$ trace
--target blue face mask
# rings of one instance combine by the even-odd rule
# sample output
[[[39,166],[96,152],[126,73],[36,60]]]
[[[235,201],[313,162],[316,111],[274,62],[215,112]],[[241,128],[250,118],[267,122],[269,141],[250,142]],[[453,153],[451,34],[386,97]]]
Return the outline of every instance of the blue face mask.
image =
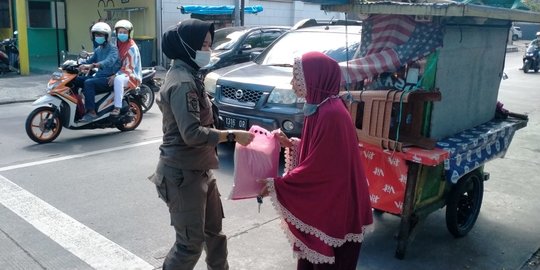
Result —
[[[125,42],[129,39],[129,35],[124,33],[121,33],[117,35],[118,40],[122,41],[120,42]]]
[[[317,112],[317,110],[319,106],[319,104],[315,104],[305,103],[304,102],[303,111],[304,116],[308,116],[312,115]]]
[[[339,96],[335,95],[331,96],[330,96],[323,100],[321,103],[317,104],[304,103],[303,110],[304,117],[305,116],[309,116],[315,114],[320,106],[322,105],[330,99],[333,98],[331,99],[339,98]]]
[[[95,38],[95,42],[99,44],[99,45],[103,45],[101,44],[105,43],[105,37],[96,36]]]

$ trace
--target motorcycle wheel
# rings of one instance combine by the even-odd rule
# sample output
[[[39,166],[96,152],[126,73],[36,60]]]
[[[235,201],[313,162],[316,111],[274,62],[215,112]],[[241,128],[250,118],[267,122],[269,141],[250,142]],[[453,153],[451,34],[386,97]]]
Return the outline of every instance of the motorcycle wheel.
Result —
[[[140,92],[142,96],[142,100],[143,104],[142,105],[142,109],[143,113],[146,113],[152,107],[154,103],[155,95],[151,88],[144,84],[141,84],[140,87]]]
[[[531,64],[530,60],[526,60],[523,67],[523,71],[524,73],[528,73],[529,70],[531,66]]]
[[[130,101],[129,104],[129,112],[127,112],[133,114],[133,118],[131,122],[122,124],[117,124],[116,127],[121,131],[130,131],[135,129],[138,127],[142,120],[143,115],[143,111],[141,105],[134,101]]]
[[[50,107],[40,107],[31,112],[27,118],[25,125],[26,132],[30,139],[40,144],[45,143],[51,142],[57,138],[60,133],[62,129],[62,125],[59,116],[54,114],[54,109]]]

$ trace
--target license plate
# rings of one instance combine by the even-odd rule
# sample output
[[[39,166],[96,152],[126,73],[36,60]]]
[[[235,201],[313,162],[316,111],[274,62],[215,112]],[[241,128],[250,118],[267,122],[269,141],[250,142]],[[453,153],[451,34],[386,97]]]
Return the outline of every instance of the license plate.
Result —
[[[225,128],[230,129],[236,129],[247,130],[248,124],[248,123],[247,119],[224,116],[224,124]]]

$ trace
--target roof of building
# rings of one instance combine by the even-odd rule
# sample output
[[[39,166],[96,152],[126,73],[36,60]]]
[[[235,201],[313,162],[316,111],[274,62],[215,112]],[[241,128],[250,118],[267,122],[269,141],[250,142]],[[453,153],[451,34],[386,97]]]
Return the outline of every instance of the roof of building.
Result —
[[[483,5],[441,0],[445,2],[417,3],[410,3],[386,1],[378,2],[362,2],[356,1],[352,4],[338,5],[324,5],[323,9],[327,11],[333,11],[360,14],[394,14],[407,15],[430,16],[455,17],[475,17],[496,19],[525,22],[540,22],[540,13],[536,12],[521,10],[512,7],[517,5],[512,5],[508,8],[504,7],[504,3],[498,6],[490,5]]]

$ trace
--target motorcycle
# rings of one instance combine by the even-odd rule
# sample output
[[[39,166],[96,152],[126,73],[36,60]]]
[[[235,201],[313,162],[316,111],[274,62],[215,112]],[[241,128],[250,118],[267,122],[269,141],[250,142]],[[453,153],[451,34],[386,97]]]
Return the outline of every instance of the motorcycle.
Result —
[[[153,105],[155,100],[155,96],[154,92],[158,92],[161,85],[159,79],[155,78],[156,70],[153,66],[152,68],[145,68],[141,70],[142,76],[142,81],[140,87],[139,85],[140,91],[141,96],[142,95],[142,108],[143,114],[150,110]],[[82,46],[82,50],[77,59],[78,63],[83,63],[83,61],[88,59],[92,56],[93,52],[87,52],[84,46]],[[96,69],[91,72],[94,73],[98,70]]]
[[[531,68],[535,71],[533,72],[538,72],[540,67],[540,59],[538,59],[539,54],[540,50],[538,46],[537,46],[532,43],[531,42],[528,46],[524,56],[523,57],[523,66],[522,68],[524,73],[528,73]]]
[[[145,68],[141,71],[142,75],[142,80],[139,91],[142,97],[142,108],[143,114],[150,110],[153,105],[155,100],[155,96],[154,92],[158,92],[161,85],[155,77],[156,69],[152,67],[153,68]],[[92,56],[93,52],[87,52],[84,46],[82,46],[82,50],[77,59],[78,63],[83,63],[83,61],[88,59]],[[91,73],[95,73],[98,69],[94,69]]]
[[[147,112],[153,106],[155,99],[155,92],[159,91],[161,84],[159,80],[155,77],[156,69],[152,67],[153,68],[146,68],[142,70],[142,82],[140,86],[143,97],[143,113]]]
[[[67,60],[61,66],[59,71],[53,73],[47,85],[47,94],[34,101],[32,105],[36,107],[28,116],[26,120],[25,127],[26,132],[30,139],[38,143],[49,143],[56,139],[59,135],[63,127],[74,130],[83,129],[110,128],[116,128],[122,131],[130,131],[136,129],[141,122],[143,117],[142,108],[142,96],[139,88],[135,89],[127,89],[124,93],[120,114],[116,116],[111,116],[110,113],[114,107],[113,103],[114,95],[113,91],[100,92],[96,92],[96,110],[98,117],[94,120],[90,122],[79,122],[85,112],[83,98],[79,88],[74,85],[75,78],[81,74],[79,70],[80,64],[73,60]]]
[[[13,38],[5,39],[0,42],[0,74],[9,72],[13,72],[20,73],[19,66],[19,51],[16,45],[17,41],[17,37],[18,31],[14,31]]]

